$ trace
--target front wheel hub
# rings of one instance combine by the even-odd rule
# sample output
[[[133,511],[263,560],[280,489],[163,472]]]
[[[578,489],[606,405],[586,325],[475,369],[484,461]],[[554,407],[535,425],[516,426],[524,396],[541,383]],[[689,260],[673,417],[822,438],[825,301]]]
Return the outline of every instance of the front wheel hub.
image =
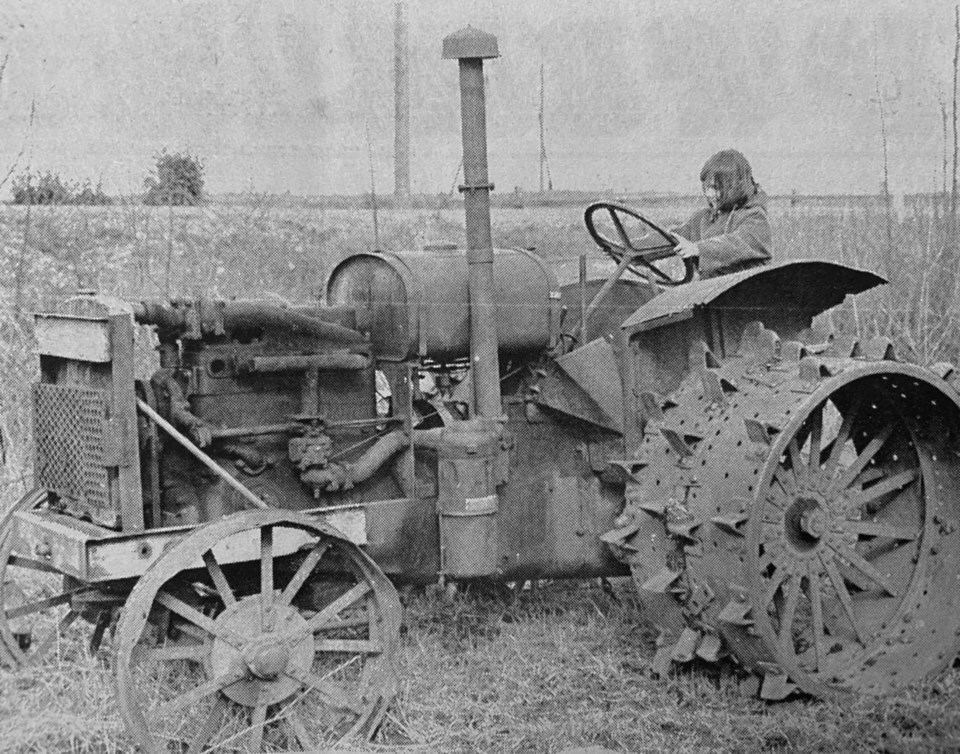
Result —
[[[239,647],[220,638],[214,639],[209,670],[211,678],[222,676],[240,665],[248,671],[249,677],[222,689],[225,695],[237,703],[252,707],[262,704],[276,704],[292,696],[301,688],[302,683],[296,679],[311,669],[315,652],[313,635],[306,628],[307,622],[294,607],[278,604],[279,597],[277,593],[272,608],[272,631],[262,630],[260,594],[244,598],[225,610],[216,619],[218,631],[242,642]],[[295,635],[303,636],[290,646],[282,637]]]
[[[253,642],[245,648],[243,655],[248,668],[253,675],[259,679],[272,681],[276,679],[287,670],[290,654],[288,648],[280,641],[272,637],[265,637],[262,641]]]

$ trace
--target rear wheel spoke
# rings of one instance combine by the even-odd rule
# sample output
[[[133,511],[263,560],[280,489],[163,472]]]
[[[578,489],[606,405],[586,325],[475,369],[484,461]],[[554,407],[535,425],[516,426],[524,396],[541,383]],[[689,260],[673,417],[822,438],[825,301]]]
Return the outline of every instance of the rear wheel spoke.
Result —
[[[899,593],[887,577],[861,555],[852,548],[846,545],[841,545],[834,546],[834,552],[867,577],[876,584],[882,588],[891,596],[897,597]]]
[[[863,507],[890,493],[901,489],[917,480],[919,476],[919,469],[908,469],[901,472],[894,474],[850,497],[848,505],[850,510],[855,510]]]
[[[792,633],[794,620],[798,604],[800,592],[801,580],[799,575],[795,575],[790,578],[786,601],[781,616],[779,637],[781,645],[792,654],[794,651],[794,646]]]
[[[828,576],[841,603],[849,621],[861,643],[866,646],[866,638],[862,633],[860,628],[856,620],[851,597],[838,570],[836,565],[830,557],[824,558],[821,556],[821,560],[827,572]]]
[[[789,576],[789,572],[784,567],[778,567],[773,576],[768,583],[764,598],[764,606],[771,604],[774,600],[777,592],[780,588],[782,584]]]
[[[888,424],[876,435],[870,441],[858,455],[854,462],[846,469],[832,486],[832,489],[843,490],[855,482],[858,476],[866,467],[888,440],[894,429],[894,423]]]
[[[810,427],[810,451],[808,461],[808,479],[819,471],[821,463],[821,452],[823,421],[823,405],[813,412]]]
[[[791,466],[791,473],[799,486],[805,481],[806,475],[806,467],[802,460],[796,435],[790,439],[788,446],[788,454]]]
[[[860,536],[882,537],[902,541],[910,541],[918,539],[921,533],[919,529],[906,526],[896,526],[889,523],[878,521],[847,521],[844,525],[845,529]]]
[[[843,417],[841,425],[837,435],[832,444],[831,450],[824,471],[824,477],[828,480],[832,478],[835,472],[846,444],[850,437],[853,425],[859,413],[861,399],[858,395],[854,399],[848,411]]]
[[[818,670],[822,667],[823,657],[824,630],[820,573],[818,568],[812,560],[808,564],[808,588],[810,599],[815,662]]]

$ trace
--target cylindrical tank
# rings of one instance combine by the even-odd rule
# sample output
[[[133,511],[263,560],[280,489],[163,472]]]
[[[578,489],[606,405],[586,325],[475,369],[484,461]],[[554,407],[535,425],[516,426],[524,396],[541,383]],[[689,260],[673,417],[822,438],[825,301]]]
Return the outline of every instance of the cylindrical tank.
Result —
[[[374,351],[379,358],[399,361],[420,356],[443,360],[469,356],[470,350],[468,267],[465,252],[451,245],[419,251],[392,253],[359,253],[346,258],[333,269],[326,284],[327,305],[350,305],[366,313],[359,318],[368,324]],[[494,253],[494,299],[496,303],[497,336],[501,352],[537,351],[554,345],[559,322],[560,292],[554,274],[544,261],[529,251],[516,249],[497,249]]]

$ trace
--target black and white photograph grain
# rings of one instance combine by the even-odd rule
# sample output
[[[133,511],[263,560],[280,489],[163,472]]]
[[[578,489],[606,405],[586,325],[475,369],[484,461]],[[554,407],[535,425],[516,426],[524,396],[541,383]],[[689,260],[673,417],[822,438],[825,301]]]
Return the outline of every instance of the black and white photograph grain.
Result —
[[[0,754],[808,754],[960,752],[960,6],[951,0],[0,0]]]

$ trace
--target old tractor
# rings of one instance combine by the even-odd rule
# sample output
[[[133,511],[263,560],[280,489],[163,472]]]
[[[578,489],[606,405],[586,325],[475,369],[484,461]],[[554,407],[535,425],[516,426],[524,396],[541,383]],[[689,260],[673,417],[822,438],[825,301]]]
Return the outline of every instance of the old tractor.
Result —
[[[328,275],[325,300],[294,307],[267,300],[114,301],[83,295],[35,318],[41,377],[34,391],[36,488],[8,512],[0,536],[0,654],[9,667],[37,663],[86,623],[92,650],[109,636],[115,652],[118,704],[133,741],[145,751],[311,750],[375,730],[394,694],[401,612],[394,584],[631,576],[661,631],[654,667],[730,658],[753,675],[762,698],[781,699],[796,690],[826,697],[885,691],[938,673],[954,661],[960,635],[960,457],[960,400],[952,387],[931,370],[895,361],[889,341],[823,337],[811,328],[815,316],[884,281],[871,273],[821,261],[781,263],[707,280],[690,281],[692,269],[670,270],[673,241],[652,223],[618,204],[592,205],[585,216],[590,234],[615,263],[609,272],[560,285],[545,259],[527,250],[493,248],[486,152],[483,60],[497,55],[496,38],[468,28],[444,39],[444,57],[460,60],[467,249],[441,245],[405,253],[355,253],[341,260]]]

